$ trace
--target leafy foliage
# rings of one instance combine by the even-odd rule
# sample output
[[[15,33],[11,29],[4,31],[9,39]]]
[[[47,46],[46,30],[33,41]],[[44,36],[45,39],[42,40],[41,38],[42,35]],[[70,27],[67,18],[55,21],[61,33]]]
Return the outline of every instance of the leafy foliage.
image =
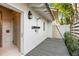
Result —
[[[70,24],[73,19],[72,19],[74,14],[74,10],[73,9],[72,4],[68,3],[51,3],[50,5],[55,8],[58,9],[59,13],[63,13],[65,18],[64,22],[65,20],[65,23]]]
[[[71,56],[72,55],[79,55],[78,52],[79,54],[79,40],[69,32],[65,32],[64,36],[65,42],[66,45]]]

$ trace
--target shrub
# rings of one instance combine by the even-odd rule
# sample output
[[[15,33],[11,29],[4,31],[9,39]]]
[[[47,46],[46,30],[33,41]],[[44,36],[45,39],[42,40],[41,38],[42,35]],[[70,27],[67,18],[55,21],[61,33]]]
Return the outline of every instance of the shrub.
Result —
[[[70,54],[70,55],[78,55],[74,52],[79,51],[79,42],[77,38],[76,40],[76,37],[69,32],[65,32],[64,35],[64,40],[67,47]],[[74,53],[75,53],[76,54],[74,54]]]

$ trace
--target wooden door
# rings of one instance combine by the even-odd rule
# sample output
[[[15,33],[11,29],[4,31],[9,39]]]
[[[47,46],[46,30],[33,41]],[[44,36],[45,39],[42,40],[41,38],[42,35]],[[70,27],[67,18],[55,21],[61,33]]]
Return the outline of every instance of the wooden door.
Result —
[[[0,47],[2,47],[2,12],[0,10]]]

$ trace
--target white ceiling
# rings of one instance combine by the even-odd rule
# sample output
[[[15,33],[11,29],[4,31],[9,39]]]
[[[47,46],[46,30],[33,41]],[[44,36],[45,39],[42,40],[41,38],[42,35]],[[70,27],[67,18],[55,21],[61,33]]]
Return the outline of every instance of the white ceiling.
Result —
[[[45,4],[46,3],[29,3],[28,6],[34,10],[34,11],[38,13],[43,17],[50,21],[52,21],[53,20],[51,15],[48,9]]]

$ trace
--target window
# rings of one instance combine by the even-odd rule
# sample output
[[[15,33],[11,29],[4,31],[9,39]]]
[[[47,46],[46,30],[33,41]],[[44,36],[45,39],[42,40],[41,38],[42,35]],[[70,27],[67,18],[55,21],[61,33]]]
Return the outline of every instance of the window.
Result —
[[[45,22],[43,22],[43,31],[45,31]]]

